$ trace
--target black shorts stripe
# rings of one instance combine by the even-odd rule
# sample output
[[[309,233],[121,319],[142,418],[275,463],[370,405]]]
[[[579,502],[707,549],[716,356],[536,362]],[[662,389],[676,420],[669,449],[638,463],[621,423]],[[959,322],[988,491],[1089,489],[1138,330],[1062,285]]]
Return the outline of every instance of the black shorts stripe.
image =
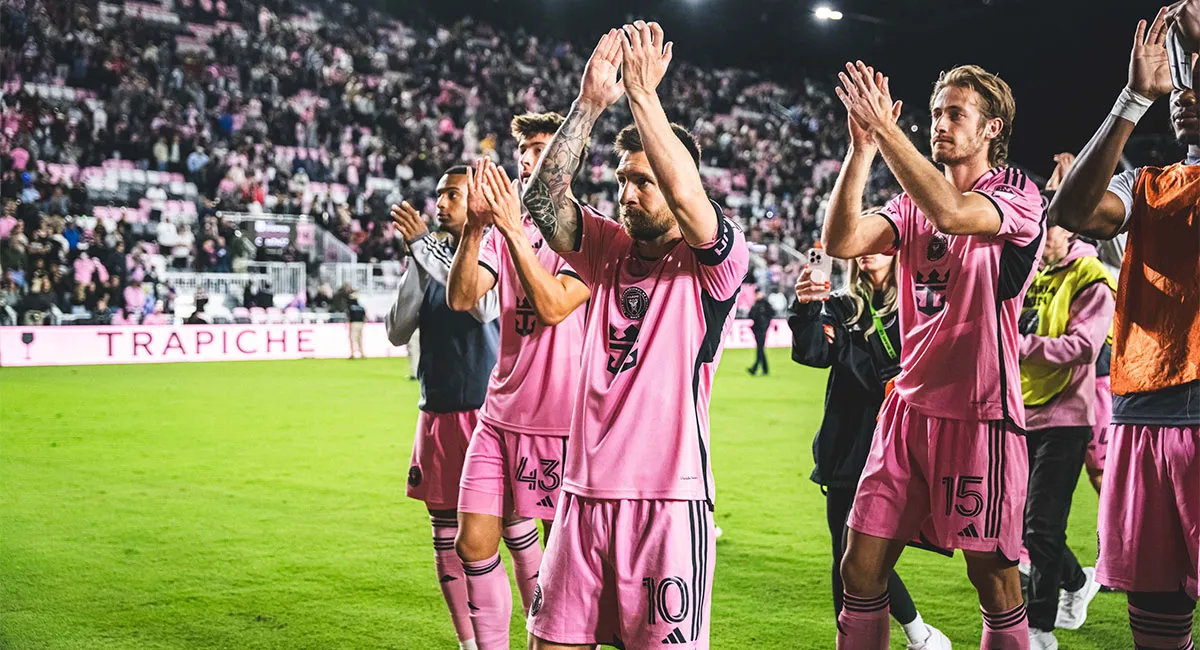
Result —
[[[704,623],[704,613],[706,606],[708,586],[708,562],[710,538],[710,524],[709,519],[712,515],[708,503],[704,501],[697,501],[695,505],[698,515],[698,520],[700,524],[701,544],[699,551],[700,565],[701,570],[699,574],[699,590],[695,597],[696,607],[695,619],[696,623],[696,631],[693,638],[699,641]]]
[[[998,517],[1002,490],[999,473],[1000,463],[1000,454],[997,448],[998,437],[996,423],[989,420],[987,436],[988,452],[987,477],[987,494],[985,514],[984,538],[994,538],[998,536]]]

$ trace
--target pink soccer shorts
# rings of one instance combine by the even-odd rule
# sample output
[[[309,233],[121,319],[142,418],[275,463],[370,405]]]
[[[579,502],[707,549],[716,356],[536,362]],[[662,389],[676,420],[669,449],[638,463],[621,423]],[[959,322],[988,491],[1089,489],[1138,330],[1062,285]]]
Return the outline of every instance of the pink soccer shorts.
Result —
[[[1096,579],[1101,584],[1127,591],[1150,592],[1172,592],[1184,588],[1193,599],[1197,598],[1198,552],[1200,525],[1200,427],[1113,425],[1110,431],[1109,448],[1113,453],[1106,466],[1099,511],[1099,556]]]
[[[519,434],[498,429],[480,420],[472,437],[460,483],[459,511],[503,517],[514,515],[519,517],[553,520],[560,496],[567,437]]]
[[[1095,423],[1093,437],[1088,446],[1085,458],[1085,464],[1088,469],[1103,471],[1105,463],[1112,412],[1112,398],[1109,376],[1096,377]]]
[[[953,420],[925,416],[910,407],[896,392],[886,398],[848,522],[852,530],[881,538],[910,541],[942,548],[998,553],[1016,563],[1022,545],[1023,515],[1028,479],[1028,460],[1024,437],[1009,431],[1002,422]]]
[[[449,413],[433,413],[420,411],[418,418],[407,481],[406,493],[408,497],[423,501],[429,510],[451,510],[458,508],[459,494],[459,484],[471,436],[477,422],[477,411],[465,411]]]
[[[709,648],[710,597],[715,559],[713,518],[706,501],[597,500],[566,493],[545,552],[527,623],[528,631],[542,640],[563,644],[602,644],[633,649],[668,647],[702,650]]]

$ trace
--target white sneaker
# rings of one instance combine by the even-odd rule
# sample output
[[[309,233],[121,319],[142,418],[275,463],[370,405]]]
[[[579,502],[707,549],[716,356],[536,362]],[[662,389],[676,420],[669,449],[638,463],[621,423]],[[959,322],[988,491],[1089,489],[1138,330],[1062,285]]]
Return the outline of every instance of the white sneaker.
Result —
[[[923,642],[915,644],[911,643],[907,646],[908,650],[952,650],[951,642],[944,633],[930,625],[925,624],[929,634]]]
[[[1084,586],[1077,591],[1062,591],[1055,624],[1058,629],[1077,630],[1086,622],[1088,606],[1100,590],[1100,585],[1095,579],[1095,569],[1091,567],[1083,568],[1086,579]]]
[[[1029,628],[1030,646],[1030,650],[1057,650],[1059,646],[1057,640],[1052,631],[1046,631],[1031,627]]]
[[[1018,563],[1018,570],[1021,575],[1027,578],[1031,575],[1031,564],[1027,563]]]

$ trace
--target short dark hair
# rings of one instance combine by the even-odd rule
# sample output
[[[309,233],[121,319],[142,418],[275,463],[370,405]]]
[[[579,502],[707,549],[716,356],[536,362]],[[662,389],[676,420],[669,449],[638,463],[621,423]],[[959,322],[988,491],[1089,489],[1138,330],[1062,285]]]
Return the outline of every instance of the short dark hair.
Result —
[[[527,139],[540,134],[554,135],[558,130],[565,120],[564,116],[555,112],[547,112],[545,113],[526,113],[513,117],[510,125],[511,135],[516,139]]]
[[[455,165],[446,170],[443,174],[443,176],[452,175],[466,175],[469,173],[468,166],[464,165]]]
[[[614,149],[617,154],[636,153],[644,151],[641,135],[635,125],[631,124],[622,129],[614,139]],[[699,167],[701,154],[700,146],[696,138],[682,125],[675,123],[670,123],[671,128],[674,133],[685,146],[698,168]]]

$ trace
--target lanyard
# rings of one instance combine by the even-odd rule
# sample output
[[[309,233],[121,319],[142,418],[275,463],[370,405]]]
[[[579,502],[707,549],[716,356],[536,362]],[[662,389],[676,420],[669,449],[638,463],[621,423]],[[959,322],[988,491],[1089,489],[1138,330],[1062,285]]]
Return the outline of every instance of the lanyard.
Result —
[[[877,333],[884,348],[890,359],[895,360],[899,357],[893,345],[888,336],[881,318],[873,306],[873,296],[865,294],[864,299],[873,319],[874,328]]]

